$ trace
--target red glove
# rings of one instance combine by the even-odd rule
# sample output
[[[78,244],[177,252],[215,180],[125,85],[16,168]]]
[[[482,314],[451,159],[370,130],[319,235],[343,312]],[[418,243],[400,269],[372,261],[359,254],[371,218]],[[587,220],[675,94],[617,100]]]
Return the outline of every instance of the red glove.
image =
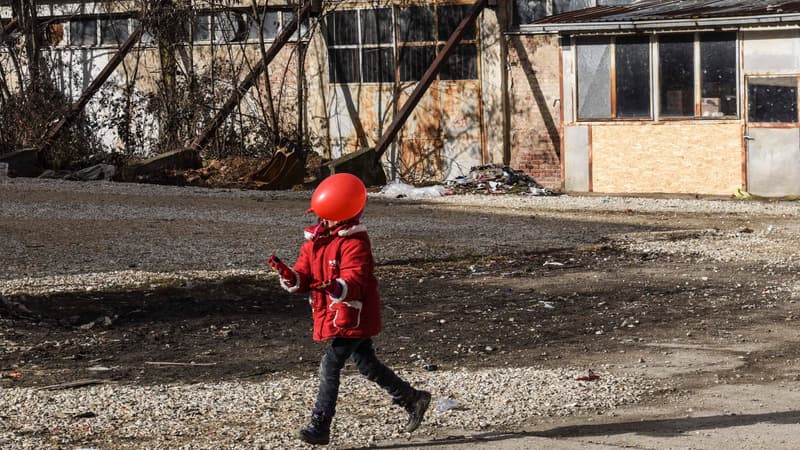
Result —
[[[267,261],[270,266],[277,271],[280,277],[285,281],[287,285],[292,286],[296,283],[296,277],[293,271],[286,265],[276,256],[272,255]]]
[[[315,282],[310,285],[310,289],[320,291],[326,293],[332,297],[337,298],[337,299],[341,297],[343,289],[341,284],[335,279],[330,279],[325,281]]]

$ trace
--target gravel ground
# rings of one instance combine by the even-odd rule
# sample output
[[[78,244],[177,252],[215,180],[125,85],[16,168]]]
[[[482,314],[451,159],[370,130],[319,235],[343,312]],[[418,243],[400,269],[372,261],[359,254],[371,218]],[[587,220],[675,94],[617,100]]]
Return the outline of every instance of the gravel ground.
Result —
[[[103,385],[68,391],[54,391],[27,389],[6,389],[1,401],[3,425],[0,429],[0,444],[10,449],[74,448],[78,447],[171,449],[176,448],[304,448],[295,436],[296,428],[308,418],[309,394],[316,390],[316,378],[303,379],[284,378],[255,383],[227,382],[208,384],[148,386]],[[515,369],[404,374],[411,382],[427,386],[434,395],[434,402],[423,426],[415,433],[425,435],[435,429],[480,430],[505,428],[521,421],[537,417],[613,411],[618,406],[637,402],[654,388],[643,380],[600,373],[600,380],[583,382],[574,380],[582,373],[574,370],[542,370],[525,368]],[[385,393],[360,376],[345,376],[333,430],[336,447],[370,446],[380,441],[403,438],[409,435],[401,431],[405,419],[401,409],[391,406]],[[454,409],[436,408],[435,402],[453,398],[458,404]],[[22,429],[14,433],[2,431],[12,427]]]
[[[89,290],[106,290],[223,279],[237,276],[274,277],[263,269],[264,252],[274,251],[290,260],[299,242],[299,226],[312,220],[301,212],[310,192],[264,192],[186,188],[165,186],[16,179],[0,187],[0,229],[6,237],[0,241],[4,269],[0,275],[0,297]],[[800,204],[793,202],[607,197],[537,197],[472,195],[419,199],[398,199],[371,192],[366,221],[372,233],[378,264],[412,264],[416,261],[612,244],[631,251],[667,255],[690,254],[707,261],[758,263],[767,269],[799,267]],[[4,388],[0,397],[0,447],[12,449],[71,448],[295,448],[294,430],[306,420],[316,378],[299,378],[277,374],[254,382],[228,382],[142,386],[113,383],[70,390],[49,391],[32,388]],[[528,367],[487,369],[479,371],[410,371],[402,374],[431,390],[435,399],[454,397],[460,407],[446,412],[432,412],[418,434],[449,429],[478,431],[504,429],[534,417],[610,413],[617,407],[638,402],[669,386],[637,375],[599,371],[600,379],[592,382],[575,381],[583,373],[577,368],[548,369]],[[348,376],[343,383],[342,399],[334,427],[336,447],[368,446],[407,436],[399,431],[404,418],[381,391],[357,376]],[[567,226],[535,226],[543,221]],[[78,234],[73,227],[90,227]],[[96,241],[85,237],[96,232]]]

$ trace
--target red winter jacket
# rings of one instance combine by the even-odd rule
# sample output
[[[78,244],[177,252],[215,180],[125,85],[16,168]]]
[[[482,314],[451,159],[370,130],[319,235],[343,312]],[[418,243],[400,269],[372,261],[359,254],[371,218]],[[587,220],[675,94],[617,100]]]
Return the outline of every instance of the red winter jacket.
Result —
[[[313,339],[317,341],[324,341],[335,337],[358,338],[367,338],[377,335],[381,330],[380,298],[377,280],[374,275],[374,264],[369,237],[363,225],[351,223],[334,228],[328,233],[317,234],[317,225],[305,229],[306,240],[302,245],[299,257],[292,270],[296,273],[297,284],[288,287],[283,279],[280,284],[289,292],[300,294],[308,293],[314,322]],[[313,282],[336,280],[342,287],[341,295],[337,299],[324,292],[308,288]]]

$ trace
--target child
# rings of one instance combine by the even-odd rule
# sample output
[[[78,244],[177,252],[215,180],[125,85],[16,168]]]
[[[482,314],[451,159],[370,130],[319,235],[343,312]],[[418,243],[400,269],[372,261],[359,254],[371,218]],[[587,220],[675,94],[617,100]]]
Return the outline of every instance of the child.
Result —
[[[268,262],[279,272],[281,286],[291,293],[308,294],[313,318],[313,339],[329,342],[320,364],[320,384],[316,402],[309,425],[299,431],[299,438],[310,444],[325,444],[329,442],[331,421],[334,417],[340,382],[340,372],[347,359],[351,357],[360,373],[386,390],[393,398],[393,402],[405,408],[408,413],[408,420],[404,431],[412,433],[420,424],[432,398],[429,392],[415,389],[376,358],[371,338],[381,331],[380,299],[370,241],[365,228],[359,221],[366,199],[366,189],[358,178],[349,174],[335,174],[324,180],[313,193],[310,210],[319,217],[319,223],[305,230],[306,241],[302,244],[299,258],[292,269],[273,256]]]

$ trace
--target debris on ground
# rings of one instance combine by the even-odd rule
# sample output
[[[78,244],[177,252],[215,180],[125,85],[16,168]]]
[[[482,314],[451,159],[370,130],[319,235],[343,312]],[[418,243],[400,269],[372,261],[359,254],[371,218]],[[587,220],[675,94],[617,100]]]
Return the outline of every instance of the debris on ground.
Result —
[[[492,164],[472,167],[468,175],[446,180],[446,186],[456,194],[478,193],[493,194],[513,194],[543,196],[557,195],[555,192],[542,186],[531,176],[503,165]]]
[[[439,197],[452,194],[452,192],[443,186],[437,185],[422,187],[416,187],[412,185],[401,182],[393,182],[383,187],[380,193],[395,198],[426,198]]]
[[[588,369],[585,375],[579,376],[575,379],[578,381],[594,381],[600,379],[600,376],[594,373],[592,369]]]

